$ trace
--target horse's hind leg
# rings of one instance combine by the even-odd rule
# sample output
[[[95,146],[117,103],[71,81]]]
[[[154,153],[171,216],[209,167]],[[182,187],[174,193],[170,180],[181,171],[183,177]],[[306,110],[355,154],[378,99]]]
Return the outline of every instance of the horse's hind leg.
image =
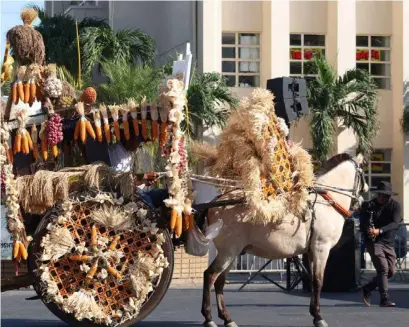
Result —
[[[225,284],[227,276],[232,266],[232,263],[229,267],[220,274],[215,283],[215,290],[217,303],[218,313],[219,318],[223,320],[226,327],[237,327],[237,326],[232,320],[230,316],[227,311],[224,300],[224,295],[223,291]]]
[[[322,246],[318,246],[318,248],[313,249],[312,253],[309,253],[309,259],[312,270],[312,293],[310,305],[310,313],[314,318],[313,322],[315,327],[328,327],[328,325],[321,315],[320,308],[320,295],[322,287],[324,272],[328,257],[329,253],[329,247],[328,249]]]
[[[219,277],[231,264],[234,260],[236,256],[230,255],[223,255],[219,252],[215,259],[209,267],[204,273],[203,299],[202,302],[202,314],[205,318],[204,327],[217,327],[217,324],[214,323],[212,319],[211,308],[211,289],[214,284]]]

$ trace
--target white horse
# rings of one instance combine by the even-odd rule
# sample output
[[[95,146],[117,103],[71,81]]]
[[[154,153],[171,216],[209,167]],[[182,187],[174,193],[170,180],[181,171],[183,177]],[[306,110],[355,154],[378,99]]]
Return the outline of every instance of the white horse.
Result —
[[[316,327],[328,327],[320,312],[320,294],[323,282],[324,271],[330,251],[337,243],[341,236],[345,219],[352,204],[359,201],[360,194],[368,191],[361,167],[363,157],[359,154],[355,159],[346,154],[339,154],[327,161],[317,175],[316,186],[327,191],[325,195],[313,191],[310,195],[311,208],[308,217],[297,217],[290,214],[286,215],[280,224],[263,225],[242,220],[250,213],[244,204],[234,205],[209,209],[208,216],[209,225],[220,219],[224,220],[222,230],[214,242],[217,249],[217,256],[204,274],[204,283],[202,309],[202,313],[205,318],[204,327],[217,327],[212,320],[210,294],[211,288],[214,283],[219,318],[223,320],[226,327],[238,327],[226,310],[223,293],[226,277],[236,257],[243,252],[270,259],[279,259],[288,258],[303,254],[308,254],[312,275],[312,293],[310,305],[310,313],[314,318],[313,322]],[[241,190],[222,195],[219,200],[240,199],[243,195]]]

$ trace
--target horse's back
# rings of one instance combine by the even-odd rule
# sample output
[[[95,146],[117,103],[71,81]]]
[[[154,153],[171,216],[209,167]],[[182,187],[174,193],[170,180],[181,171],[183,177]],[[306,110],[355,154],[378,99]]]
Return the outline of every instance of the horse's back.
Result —
[[[293,215],[287,215],[278,223],[258,223],[256,219],[252,219],[251,213],[245,205],[238,205],[210,209],[208,215],[209,224],[215,223],[218,219],[222,219],[223,223],[223,227],[214,243],[219,252],[221,251],[241,253],[244,250],[249,253],[259,256],[273,259],[278,258],[292,257],[293,255],[305,253],[307,247],[307,243],[310,221],[306,221]],[[221,197],[222,200],[240,198],[240,192],[233,192],[228,195]]]

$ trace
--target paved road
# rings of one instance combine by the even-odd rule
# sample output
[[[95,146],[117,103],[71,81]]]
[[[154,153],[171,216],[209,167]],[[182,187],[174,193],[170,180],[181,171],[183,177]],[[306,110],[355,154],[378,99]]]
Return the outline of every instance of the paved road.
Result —
[[[250,286],[240,293],[236,292],[237,285],[229,285],[225,293],[229,311],[236,322],[241,327],[312,327],[312,319],[308,313],[309,296],[300,291],[288,294],[282,292],[268,285]],[[394,300],[399,304],[399,308],[380,308],[376,306],[369,308],[363,306],[359,293],[323,294],[322,305],[322,310],[324,317],[331,327],[389,327],[407,327],[409,319],[409,284],[404,285],[397,285],[391,292]],[[137,326],[144,327],[172,327],[201,326],[202,318],[200,313],[201,289],[170,289],[164,300],[148,319]],[[1,294],[1,327],[62,327],[67,326],[53,316],[40,301],[28,301],[24,299],[34,295],[32,291],[12,291]],[[213,306],[215,321],[222,327],[221,323],[217,318],[216,306]],[[377,295],[373,300],[378,301]]]

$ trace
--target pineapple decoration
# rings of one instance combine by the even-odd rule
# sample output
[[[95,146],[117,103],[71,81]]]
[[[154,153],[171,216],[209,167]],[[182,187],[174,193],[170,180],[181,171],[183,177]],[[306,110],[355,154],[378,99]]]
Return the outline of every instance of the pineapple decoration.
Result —
[[[85,103],[86,104],[93,104],[96,102],[97,96],[96,90],[92,87],[87,87],[83,92],[81,96],[81,100],[80,101]]]

